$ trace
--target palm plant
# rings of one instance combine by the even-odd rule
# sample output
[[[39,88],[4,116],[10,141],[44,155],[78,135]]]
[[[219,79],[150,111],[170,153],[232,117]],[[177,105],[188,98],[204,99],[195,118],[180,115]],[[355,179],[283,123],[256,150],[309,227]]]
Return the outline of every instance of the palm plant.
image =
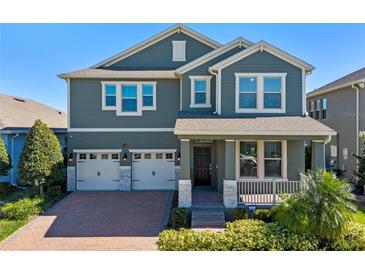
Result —
[[[305,232],[313,234],[323,239],[334,239],[342,235],[346,230],[348,225],[352,219],[353,213],[356,209],[352,202],[352,196],[349,188],[349,184],[336,178],[333,173],[320,170],[309,171],[304,179],[305,189],[301,192],[289,198],[285,199],[284,203],[276,209],[276,219],[290,230],[297,232]]]

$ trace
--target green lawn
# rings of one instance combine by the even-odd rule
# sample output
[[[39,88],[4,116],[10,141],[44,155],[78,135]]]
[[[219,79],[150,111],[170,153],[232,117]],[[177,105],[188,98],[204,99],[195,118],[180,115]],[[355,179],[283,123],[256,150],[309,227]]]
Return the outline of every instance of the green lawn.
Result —
[[[357,206],[358,208],[355,214],[355,221],[364,225],[365,225],[365,205],[363,204],[357,203]]]
[[[1,241],[14,232],[24,225],[28,221],[18,221],[1,219],[0,222],[0,241]]]

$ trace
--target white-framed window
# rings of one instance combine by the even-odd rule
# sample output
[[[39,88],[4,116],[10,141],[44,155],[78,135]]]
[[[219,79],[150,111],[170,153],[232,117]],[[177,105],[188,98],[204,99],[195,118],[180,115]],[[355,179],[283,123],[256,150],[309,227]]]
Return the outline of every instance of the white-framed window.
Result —
[[[321,101],[319,98],[317,101],[316,99],[316,106],[315,115],[315,119],[320,119],[321,102]]]
[[[165,155],[165,159],[174,159],[174,154],[172,153],[166,153]]]
[[[321,119],[326,119],[327,113],[327,100],[326,98],[322,98],[322,115]]]
[[[315,106],[315,101],[311,101],[310,104],[310,117],[313,118],[314,118]]]
[[[102,110],[116,110],[117,90],[117,84],[116,84],[112,82],[102,82]]]
[[[90,153],[89,155],[89,159],[92,160],[97,159],[97,154],[95,153]]]
[[[185,48],[186,44],[186,41],[172,41],[173,50],[172,55],[172,61],[186,61],[186,56],[185,52],[186,52]]]
[[[82,160],[88,159],[87,158],[87,154],[83,153],[80,153],[79,155],[79,159]]]
[[[142,110],[156,110],[156,82],[145,82],[143,83],[142,84]]]
[[[144,155],[144,159],[152,159],[152,157],[151,153],[145,153]]]
[[[211,93],[210,89],[212,76],[188,76],[191,80],[191,102],[190,107],[195,108],[202,108],[211,107]]]
[[[286,109],[286,73],[235,73],[236,81],[236,86],[235,107],[236,113],[285,113]]]
[[[158,159],[163,159],[163,153],[156,153],[156,154],[155,158]]]
[[[276,178],[287,180],[287,140],[239,140],[236,144],[237,156],[238,158],[236,164],[237,178],[254,180],[257,179],[271,179]]]
[[[119,154],[117,153],[112,153],[111,155],[111,159],[115,160],[119,160]]]
[[[134,155],[134,159],[137,160],[137,159],[141,159],[141,153],[135,153]]]
[[[101,154],[101,159],[105,160],[109,159],[109,155],[107,154]]]

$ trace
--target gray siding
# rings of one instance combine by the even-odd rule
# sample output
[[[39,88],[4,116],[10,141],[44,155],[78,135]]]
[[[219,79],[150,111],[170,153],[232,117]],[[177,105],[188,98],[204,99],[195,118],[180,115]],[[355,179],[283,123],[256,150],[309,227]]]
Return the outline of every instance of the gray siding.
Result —
[[[208,71],[209,67],[231,56],[240,51],[246,49],[243,47],[238,47],[238,46],[205,63],[189,71],[182,75],[182,111],[200,111],[213,112],[215,111],[216,97],[216,77],[214,76]],[[191,98],[191,81],[190,76],[213,76],[211,80],[211,102],[212,108],[190,108]]]
[[[126,70],[137,70],[141,69],[150,70],[155,69],[162,70],[166,70],[175,69],[213,50],[214,49],[205,44],[185,34],[181,33],[176,33],[136,53],[110,66],[110,68]],[[179,40],[186,41],[186,62],[172,62],[172,41],[181,41]]]
[[[144,110],[141,116],[117,116],[115,110],[102,110],[102,88],[100,80],[92,79],[72,79],[71,84],[70,101],[71,127],[74,128],[124,128],[154,127],[165,128],[174,128],[176,119],[179,108],[179,80],[157,80],[156,94],[157,98],[157,110]],[[144,81],[142,80],[125,80],[128,81]]]
[[[291,140],[287,142],[287,155],[288,159],[287,166],[287,175],[289,180],[299,180],[300,178],[299,173],[304,173],[305,171],[305,151],[304,140]]]
[[[327,112],[326,119],[322,119],[322,114],[321,112],[319,121],[334,129],[338,133],[338,137],[333,136],[331,142],[326,145],[325,153],[326,161],[326,166],[329,167],[331,160],[335,161],[337,167],[344,171],[344,175],[349,178],[354,177],[353,172],[356,168],[356,159],[351,155],[356,152],[356,91],[350,87],[346,87],[341,89],[307,99],[307,109],[309,112],[310,106],[310,102],[325,98],[327,99]],[[360,92],[360,131],[365,131],[365,91],[363,88]],[[334,145],[338,147],[337,153],[339,157],[331,157],[331,145]],[[343,154],[343,149],[348,148],[348,157],[346,160]]]
[[[222,98],[222,115],[226,114],[241,117],[273,116],[290,115],[292,116],[297,115],[302,115],[302,70],[299,68],[267,52],[263,51],[264,52],[257,52],[227,67],[222,70],[222,81],[221,86]],[[266,73],[287,73],[286,82],[286,114],[235,114],[235,73]]]

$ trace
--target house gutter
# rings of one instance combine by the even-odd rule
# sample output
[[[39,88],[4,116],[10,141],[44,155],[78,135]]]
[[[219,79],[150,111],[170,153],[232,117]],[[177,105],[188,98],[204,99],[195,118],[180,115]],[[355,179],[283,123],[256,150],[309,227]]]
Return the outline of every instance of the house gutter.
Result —
[[[213,75],[215,76],[216,80],[216,95],[215,110],[213,114],[215,115],[218,114],[218,99],[220,95],[218,91],[219,90],[220,90],[219,86],[219,82],[218,78],[219,76],[218,72],[214,72],[213,70],[209,68],[209,72]]]
[[[19,136],[19,133],[14,134],[16,135],[11,136],[11,161],[15,160],[14,159],[14,139]],[[12,164],[11,171],[11,185],[15,185],[14,182],[14,167]]]

